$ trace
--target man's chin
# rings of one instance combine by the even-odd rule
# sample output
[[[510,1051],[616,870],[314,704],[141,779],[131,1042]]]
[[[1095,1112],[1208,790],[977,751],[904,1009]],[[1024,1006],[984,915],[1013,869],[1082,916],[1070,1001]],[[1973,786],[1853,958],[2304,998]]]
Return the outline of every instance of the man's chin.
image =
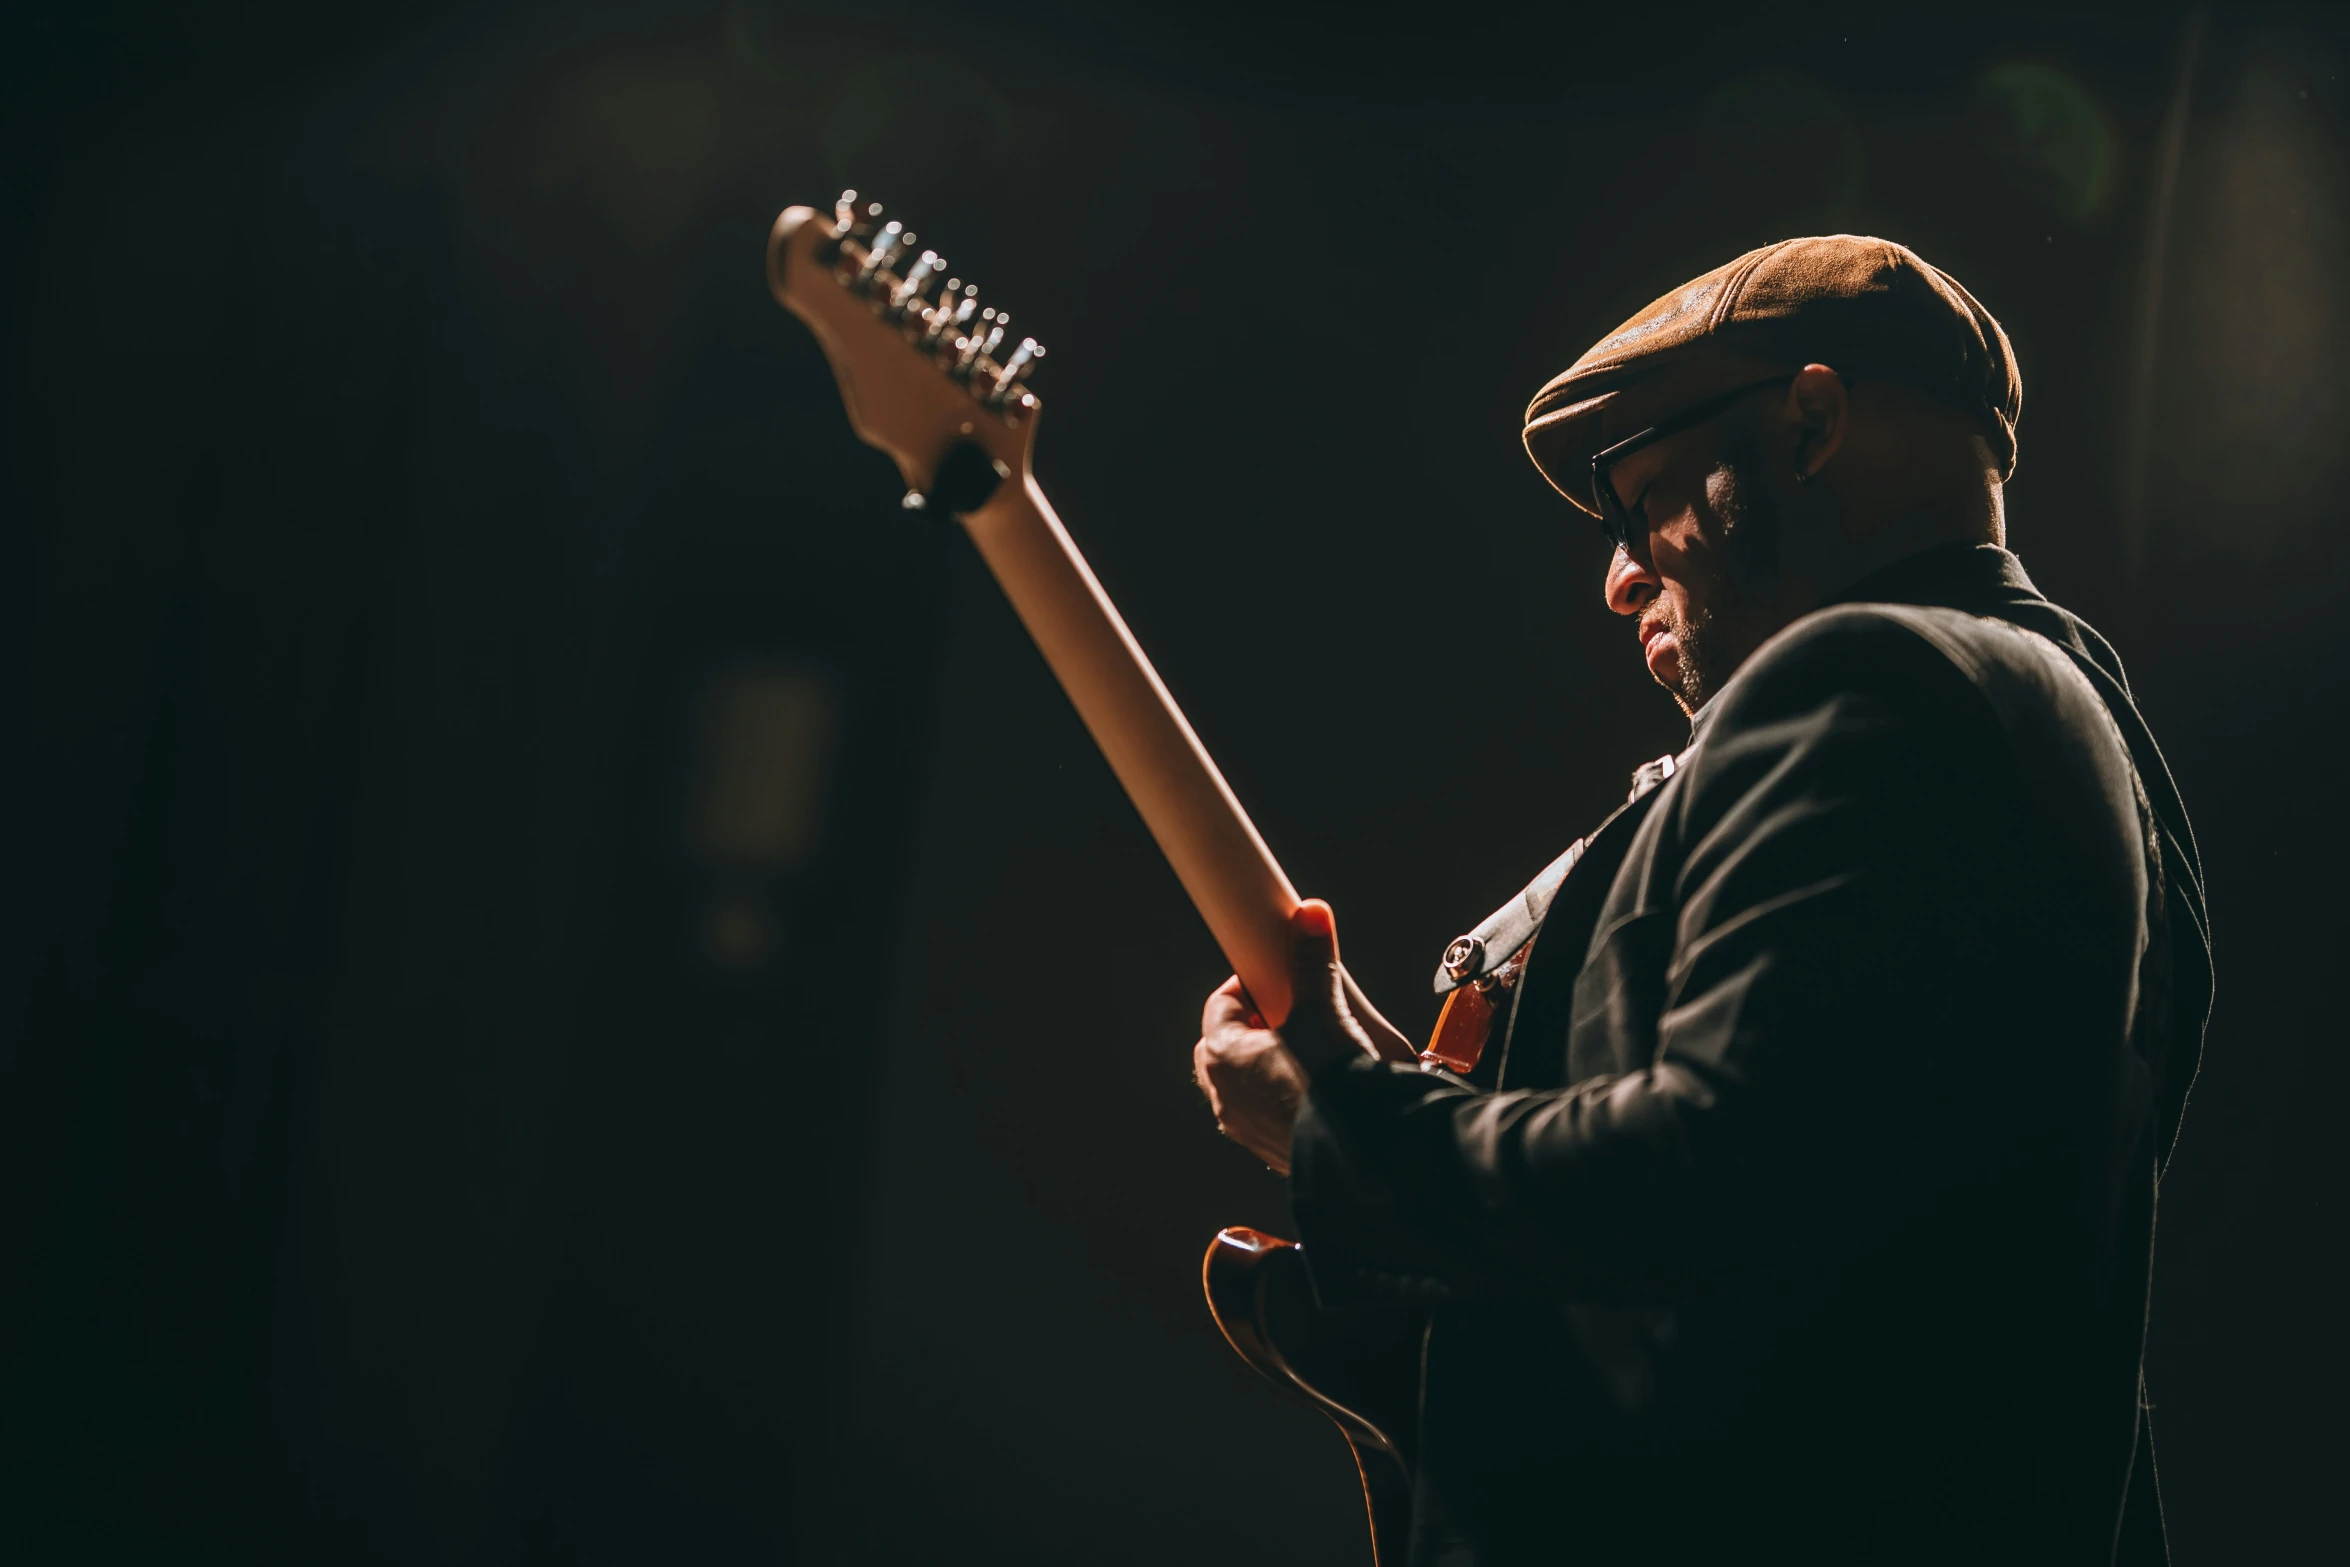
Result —
[[[1644,650],[1649,671],[1658,684],[1671,694],[1686,716],[1693,716],[1704,700],[1701,681],[1685,662],[1686,655],[1681,640],[1673,631],[1660,631],[1650,638]]]
[[[1652,634],[1644,645],[1645,662],[1653,678],[1669,689],[1677,689],[1680,683],[1682,651],[1680,638],[1672,629],[1659,629]]]

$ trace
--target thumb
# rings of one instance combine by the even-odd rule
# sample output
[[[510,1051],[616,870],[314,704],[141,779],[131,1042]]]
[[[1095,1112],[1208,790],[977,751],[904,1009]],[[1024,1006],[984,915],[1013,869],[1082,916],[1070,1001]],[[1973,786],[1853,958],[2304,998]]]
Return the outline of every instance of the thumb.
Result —
[[[1302,901],[1290,914],[1293,1014],[1308,1014],[1320,1019],[1334,1019],[1344,1011],[1334,913],[1326,902],[1317,898]]]

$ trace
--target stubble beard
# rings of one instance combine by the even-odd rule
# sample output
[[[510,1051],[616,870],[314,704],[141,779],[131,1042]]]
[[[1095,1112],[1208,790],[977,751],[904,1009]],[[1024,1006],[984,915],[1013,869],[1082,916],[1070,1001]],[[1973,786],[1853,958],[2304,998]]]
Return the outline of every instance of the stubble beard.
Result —
[[[1675,677],[1668,687],[1685,716],[1694,716],[1711,694],[1711,686],[1707,678],[1706,630],[1713,618],[1710,610],[1700,609],[1686,616],[1668,605],[1657,618],[1665,631],[1674,637],[1677,650]]]
[[[1686,715],[1694,716],[1718,691],[1752,649],[1737,645],[1749,639],[1741,635],[1768,612],[1779,575],[1780,514],[1777,500],[1765,487],[1739,477],[1741,471],[1752,473],[1760,451],[1735,450],[1716,472],[1722,477],[1712,503],[1721,525],[1716,551],[1719,567],[1702,602],[1693,599],[1686,612],[1667,602],[1657,618],[1675,638],[1678,651],[1676,678],[1667,686]]]

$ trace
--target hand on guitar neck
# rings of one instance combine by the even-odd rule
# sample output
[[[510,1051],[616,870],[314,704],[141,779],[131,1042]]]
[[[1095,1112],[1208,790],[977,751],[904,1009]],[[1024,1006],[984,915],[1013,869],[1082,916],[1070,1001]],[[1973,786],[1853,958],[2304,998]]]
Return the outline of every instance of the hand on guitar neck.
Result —
[[[1291,1010],[1279,1029],[1268,1027],[1256,1011],[1238,975],[1212,992],[1202,1013],[1202,1036],[1193,1049],[1194,1073],[1224,1134],[1262,1159],[1273,1170],[1286,1176],[1295,1122],[1312,1077],[1330,1063],[1356,1054],[1394,1060],[1414,1059],[1411,1043],[1372,1006],[1340,962],[1333,914],[1326,902],[1309,898],[1289,915]]]

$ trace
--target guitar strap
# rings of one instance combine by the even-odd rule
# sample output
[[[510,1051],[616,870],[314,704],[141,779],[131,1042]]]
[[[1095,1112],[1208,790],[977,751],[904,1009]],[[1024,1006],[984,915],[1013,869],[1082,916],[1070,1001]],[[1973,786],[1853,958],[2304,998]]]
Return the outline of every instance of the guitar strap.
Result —
[[[1565,925],[1589,926],[1655,793],[1677,770],[1682,752],[1661,757],[1635,770],[1626,803],[1547,866],[1527,887],[1467,933],[1448,944],[1435,977],[1434,992],[1447,998],[1428,1047],[1422,1053],[1422,1064],[1459,1074],[1487,1088],[1497,1085],[1522,1003],[1515,993],[1531,959],[1536,936],[1550,923],[1562,891],[1572,886],[1572,916],[1560,909]],[[1497,1023],[1504,1027],[1504,1047],[1490,1063],[1484,1049]],[[1584,871],[1570,882],[1570,872]]]

